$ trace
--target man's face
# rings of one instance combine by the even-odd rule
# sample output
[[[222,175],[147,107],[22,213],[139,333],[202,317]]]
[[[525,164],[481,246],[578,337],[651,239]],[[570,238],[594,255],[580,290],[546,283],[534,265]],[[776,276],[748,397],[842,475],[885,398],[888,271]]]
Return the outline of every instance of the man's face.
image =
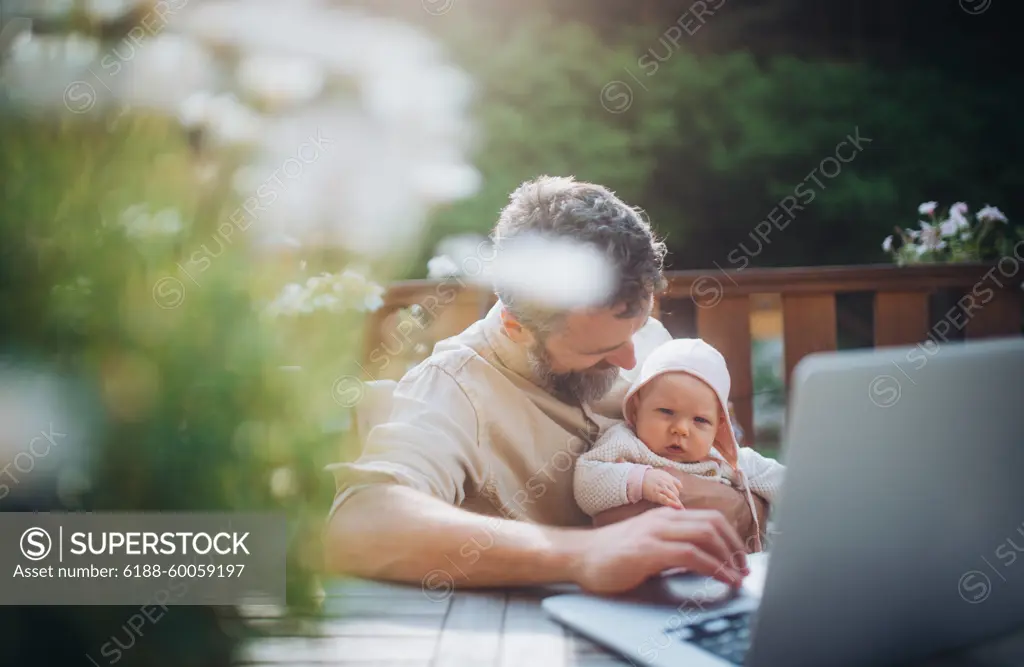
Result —
[[[533,371],[539,380],[557,394],[587,402],[601,398],[611,389],[621,369],[630,370],[637,364],[632,337],[647,321],[650,309],[648,305],[631,317],[621,317],[627,310],[625,306],[570,313],[557,331],[538,341],[527,350]]]

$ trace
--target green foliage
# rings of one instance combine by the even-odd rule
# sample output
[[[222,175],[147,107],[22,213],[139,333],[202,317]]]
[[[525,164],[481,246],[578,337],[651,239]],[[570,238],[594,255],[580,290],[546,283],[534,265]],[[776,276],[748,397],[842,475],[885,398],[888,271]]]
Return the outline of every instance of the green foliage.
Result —
[[[584,25],[557,24],[540,13],[522,21],[489,22],[480,15],[460,18],[452,13],[443,36],[459,63],[478,79],[477,114],[481,126],[475,155],[486,185],[476,196],[435,214],[431,241],[456,232],[488,232],[511,190],[522,181],[542,173],[567,174],[608,185],[627,201],[644,208],[669,244],[675,268],[709,267],[714,260],[723,265],[729,252],[750,238],[752,230],[803,182],[816,194],[783,230],[775,230],[763,250],[750,260],[753,265],[811,265],[886,261],[878,243],[916,202],[956,194],[976,207],[985,201],[1010,203],[1024,178],[1022,167],[1011,159],[1024,143],[1024,133],[1010,115],[1013,91],[925,69],[899,70],[869,64],[777,57],[762,60],[743,52],[696,55],[683,39],[677,47],[655,29],[622,29],[612,44]],[[821,161],[835,156],[840,142],[859,135],[866,141],[833,178],[821,175]],[[612,113],[602,105],[602,89],[616,80],[632,87],[632,104],[622,113]],[[847,159],[853,151],[848,143],[838,150]],[[424,275],[421,265],[411,268],[412,275]],[[714,24],[701,28],[713,35]]]
[[[5,204],[0,213],[0,345],[4,354],[68,379],[83,388],[84,406],[96,423],[83,439],[89,448],[89,488],[81,497],[60,499],[67,509],[158,511],[265,510],[286,512],[294,538],[289,593],[295,605],[310,605],[312,548],[334,489],[322,466],[339,458],[346,409],[331,396],[334,379],[354,372],[354,361],[361,348],[363,313],[351,312],[323,315],[313,328],[272,324],[260,315],[264,302],[287,281],[302,277],[295,266],[256,256],[241,232],[226,244],[216,233],[239,205],[224,182],[201,178],[203,160],[175,125],[144,117],[121,124],[114,131],[88,122],[51,123],[9,116],[1,132],[0,173],[5,174]],[[132,236],[125,209],[142,201],[155,213],[163,204],[177,210],[182,229],[176,233]],[[186,268],[197,256],[206,260],[200,273]],[[307,369],[299,375],[281,368],[298,364]]]

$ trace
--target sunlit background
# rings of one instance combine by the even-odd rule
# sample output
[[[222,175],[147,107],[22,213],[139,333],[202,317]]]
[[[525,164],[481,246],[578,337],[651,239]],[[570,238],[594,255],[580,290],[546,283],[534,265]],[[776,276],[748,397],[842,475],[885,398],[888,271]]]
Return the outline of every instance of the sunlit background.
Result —
[[[982,261],[1005,255],[1020,239],[1023,130],[1017,114],[1020,95],[1007,52],[1005,2],[709,2],[713,10],[695,18],[689,2],[394,0],[379,3],[290,0],[0,0],[0,193],[0,509],[7,511],[279,509],[290,517],[289,601],[297,611],[316,609],[319,528],[334,488],[323,466],[353,453],[351,408],[363,398],[365,379],[397,377],[486,306],[493,281],[505,281],[559,306],[599,301],[612,278],[589,249],[538,241],[495,263],[488,233],[513,188],[538,174],[571,175],[606,185],[643,212],[670,247],[669,269]],[[0,662],[73,665],[122,628],[125,609],[0,610]],[[221,610],[183,608],[120,661],[124,665],[226,664],[241,638],[223,629]],[[777,295],[765,294],[751,302],[756,427],[768,447],[776,446],[784,415],[781,309]],[[752,231],[817,169],[827,171],[800,210],[759,241]],[[415,289],[435,302],[381,311],[386,303],[405,303],[394,286],[429,277]],[[833,173],[822,163],[850,136],[858,150]],[[858,307],[854,298],[839,309],[856,333]],[[381,328],[405,332],[396,351],[379,335]],[[445,296],[455,286],[477,289],[466,299]]]

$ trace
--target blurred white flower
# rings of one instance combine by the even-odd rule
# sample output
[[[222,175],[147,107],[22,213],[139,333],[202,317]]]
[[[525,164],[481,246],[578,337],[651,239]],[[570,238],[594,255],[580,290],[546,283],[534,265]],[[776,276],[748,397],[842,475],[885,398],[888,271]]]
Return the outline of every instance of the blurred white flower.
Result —
[[[206,130],[214,141],[221,145],[242,145],[255,143],[261,137],[262,123],[260,117],[231,94],[212,95],[206,92],[198,92],[190,95],[178,106],[177,113],[179,121],[187,128],[198,128]]]
[[[75,111],[88,110],[95,105],[97,96],[90,68],[95,62],[100,52],[99,41],[74,34],[63,36],[37,35],[24,31],[14,40],[9,56],[2,61],[0,72],[0,84],[13,101],[31,108],[56,109],[62,112],[68,111],[66,94],[82,95],[82,103],[75,106]],[[78,85],[74,92],[69,87],[73,85]]]
[[[277,234],[265,236],[260,238],[258,244],[259,246],[272,252],[282,249],[297,249],[302,247],[301,243],[293,237],[285,234]]]
[[[932,215],[937,207],[937,201],[928,201],[920,204],[918,208],[919,214],[924,215]]]
[[[19,38],[14,54],[3,63],[0,78],[13,103],[80,112],[117,110],[151,111],[177,117],[185,128],[197,129],[216,146],[246,148],[246,168],[235,181],[245,200],[258,195],[259,205],[248,235],[256,248],[266,238],[292,237],[303,245],[334,247],[370,258],[404,252],[420,242],[431,207],[469,196],[480,187],[480,175],[467,158],[473,133],[468,111],[473,89],[471,78],[448,61],[437,42],[423,30],[392,20],[373,17],[362,11],[310,0],[285,3],[274,0],[209,0],[177,4],[172,14],[162,15],[159,34],[148,25],[143,40],[125,40],[102,54],[98,42],[74,36]],[[99,21],[122,16],[144,0],[88,0],[79,6]],[[263,114],[242,103],[251,99]],[[59,6],[70,11],[70,0]]]
[[[955,219],[952,217],[941,222],[939,226],[941,237],[951,237],[956,235],[962,227],[962,226],[969,225],[965,218]]]
[[[163,209],[154,214],[150,214],[144,205],[134,205],[127,208],[120,216],[120,223],[128,237],[139,239],[150,239],[175,235],[182,231],[183,227],[181,215],[176,209],[170,208]]]
[[[949,210],[949,217],[940,223],[940,232],[941,236],[946,238],[953,237],[960,233],[962,230],[969,229],[970,223],[966,216],[968,209],[967,203],[962,202],[957,202],[952,205]]]
[[[930,250],[939,250],[945,248],[946,244],[941,237],[941,229],[939,226],[930,224],[922,221],[921,225],[920,240],[921,246],[925,251]]]
[[[511,291],[521,299],[526,299],[552,308],[569,309],[598,305],[610,297],[617,278],[614,268],[603,254],[591,245],[578,243],[565,239],[529,235],[504,241],[494,262],[493,278],[495,284]]]
[[[982,209],[977,212],[976,216],[979,221],[993,220],[1006,223],[1009,219],[996,207],[986,204]]]
[[[320,94],[325,84],[325,71],[315,60],[306,57],[257,55],[245,58],[238,67],[238,80],[244,91],[260,101],[275,107],[291,106],[309,102]]]
[[[123,17],[146,2],[146,0],[85,0],[85,10],[88,15],[95,20],[101,21],[112,21]]]
[[[69,465],[80,463],[87,454],[85,450],[93,434],[94,421],[83,413],[82,405],[67,378],[47,368],[10,357],[2,357],[0,361],[0,470],[5,470],[3,483],[9,495],[33,494],[40,489],[51,489],[60,471]]]
[[[364,298],[363,305],[363,309],[368,312],[375,312],[384,306],[384,302],[383,295],[385,291],[383,287],[378,285],[374,289],[370,289]]]
[[[24,16],[51,19],[58,19],[66,16],[74,9],[76,0],[1,0],[0,5],[5,14],[4,19],[13,16]]]
[[[889,235],[883,240],[882,247],[883,251],[888,252],[892,251],[893,241],[893,236]]]
[[[481,176],[477,170],[467,165],[451,165],[437,164],[435,165],[426,165],[417,169],[413,176],[413,184],[416,189],[427,201],[436,202],[444,202],[461,199],[469,196],[478,190],[481,184]]]
[[[451,276],[459,275],[460,271],[459,267],[451,258],[446,255],[441,255],[431,258],[427,263],[429,279],[442,279]]]
[[[290,467],[283,466],[275,469],[272,473],[270,479],[270,488],[271,492],[275,497],[284,498],[293,495],[298,487],[294,471]]]
[[[321,311],[336,313],[349,311],[372,312],[383,306],[384,288],[357,272],[349,269],[337,274],[325,273],[308,278],[304,285],[293,283],[286,285],[278,296],[265,309],[265,314],[270,317],[291,317]]]
[[[213,90],[218,79],[217,63],[212,56],[201,44],[185,35],[164,32],[142,42],[134,52],[134,57],[122,63],[124,71],[110,76],[108,81],[122,103],[134,108],[148,109],[171,114],[177,113],[184,102],[197,92]]]
[[[398,22],[372,17],[360,11],[313,2],[283,3],[265,0],[211,0],[190,5],[174,17],[176,28],[217,52],[228,51],[241,55],[236,74],[242,91],[267,104],[268,113],[259,128],[254,173],[266,175],[262,181],[246,177],[246,184],[267,191],[266,203],[250,233],[258,236],[288,234],[304,244],[337,247],[369,257],[400,252],[420,241],[430,207],[470,195],[480,186],[480,176],[466,160],[467,137],[471,137],[468,107],[472,86],[469,77],[443,60],[439,46],[424,32]],[[201,102],[182,109],[182,122],[195,123],[203,116]]]
[[[489,264],[495,257],[493,245],[490,239],[479,234],[471,233],[448,236],[439,241],[434,254],[439,257],[446,256],[456,265],[458,274],[478,275],[490,270]]]

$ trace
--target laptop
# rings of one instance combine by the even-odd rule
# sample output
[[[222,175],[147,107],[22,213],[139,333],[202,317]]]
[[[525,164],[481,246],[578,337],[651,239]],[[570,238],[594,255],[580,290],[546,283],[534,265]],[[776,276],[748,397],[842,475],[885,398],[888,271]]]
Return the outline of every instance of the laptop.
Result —
[[[775,530],[766,552],[751,557],[752,574],[741,590],[724,595],[715,581],[690,574],[666,574],[655,580],[659,592],[609,597],[567,594],[546,598],[542,607],[556,620],[638,665],[703,667],[737,665],[758,667],[898,665],[970,645],[1024,626],[1024,341],[1017,338],[811,354],[795,367],[782,455],[787,471],[785,485],[771,512]]]

